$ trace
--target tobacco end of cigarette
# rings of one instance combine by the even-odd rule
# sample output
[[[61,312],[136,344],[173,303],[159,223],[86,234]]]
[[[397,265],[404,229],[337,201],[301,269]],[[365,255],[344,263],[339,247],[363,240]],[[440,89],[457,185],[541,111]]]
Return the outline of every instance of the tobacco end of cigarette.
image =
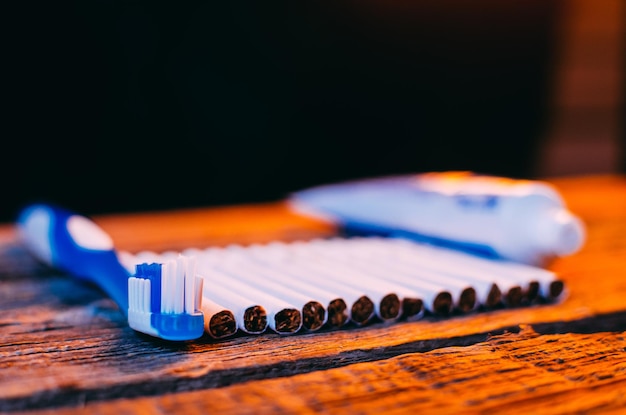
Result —
[[[258,333],[263,332],[266,328],[268,323],[267,320],[267,316],[266,312],[264,308],[260,306],[254,306],[246,309],[244,313],[244,322],[243,322],[245,330],[250,333]]]
[[[343,299],[333,299],[329,304],[327,309],[328,315],[328,324],[334,327],[340,327],[347,323],[349,316],[347,310],[347,305]]]
[[[562,280],[555,280],[550,283],[549,290],[549,294],[552,299],[554,299],[558,297],[563,293],[565,284]]]
[[[517,286],[515,286],[510,289],[507,293],[506,297],[506,301],[507,305],[512,306],[518,306],[520,305],[522,301],[523,295],[521,287]]]
[[[351,318],[355,323],[360,324],[364,324],[372,318],[374,311],[374,303],[366,296],[362,296],[351,306]]]
[[[497,285],[498,284],[492,284],[492,285],[488,293],[485,305],[490,308],[495,307],[501,303],[502,301],[502,293],[500,289]]]
[[[530,303],[537,299],[539,295],[540,284],[536,281],[531,281],[528,286],[525,296],[526,300]]]
[[[223,310],[213,315],[210,319],[208,327],[210,335],[215,338],[222,338],[234,334],[237,330],[236,320],[232,312],[228,310]]]
[[[316,330],[322,327],[325,322],[326,318],[326,311],[323,305],[316,301],[310,301],[305,304],[302,309],[302,315],[303,325],[306,329],[311,330]]]
[[[448,314],[452,311],[452,307],[453,303],[451,293],[444,291],[438,294],[435,298],[433,302],[433,312],[437,314]]]
[[[471,311],[475,308],[476,304],[476,292],[474,288],[468,287],[463,290],[460,296],[459,301],[458,307],[461,312],[466,313]]]
[[[275,328],[276,332],[284,334],[293,333],[299,330],[302,325],[302,315],[300,311],[296,309],[287,308],[280,311],[275,315]]]
[[[400,300],[396,294],[388,294],[383,297],[380,303],[380,317],[386,320],[395,319],[399,317],[401,310],[401,304]]]
[[[420,315],[423,311],[424,306],[422,300],[417,298],[403,298],[402,303],[403,317],[408,318]]]

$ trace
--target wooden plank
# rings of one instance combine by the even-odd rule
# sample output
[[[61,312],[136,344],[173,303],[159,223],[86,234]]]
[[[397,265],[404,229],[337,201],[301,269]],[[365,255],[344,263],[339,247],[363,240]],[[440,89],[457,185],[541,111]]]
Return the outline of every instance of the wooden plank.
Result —
[[[626,343],[623,333],[540,335],[526,326],[519,334],[508,333],[492,337],[487,341],[464,347],[449,347],[424,353],[407,353],[388,359],[280,378],[244,383],[222,388],[192,392],[168,393],[158,397],[127,399],[91,403],[83,400],[83,407],[35,412],[42,414],[71,414],[83,412],[109,414],[175,413],[196,414],[218,413],[241,414],[332,413],[449,413],[525,413],[533,411],[544,414],[611,412],[622,411],[626,404]]]
[[[329,392],[329,408],[343,400],[364,412],[371,412],[356,401],[370,402],[372,413],[388,407],[391,395],[418,402],[421,395],[404,395],[382,374],[389,370],[398,371],[397,359],[415,359],[417,367],[424,363],[421,356],[438,356],[435,351],[448,353],[449,364],[473,366],[465,353],[473,350],[489,362],[493,375],[486,377],[493,383],[499,380],[497,360],[489,360],[490,346],[479,346],[490,334],[519,331],[519,324],[531,324],[539,333],[585,333],[553,342],[550,337],[523,334],[515,343],[536,339],[547,352],[564,342],[578,354],[606,343],[601,332],[624,332],[626,281],[623,260],[626,249],[626,179],[618,176],[594,176],[554,181],[574,211],[582,216],[588,225],[588,242],[580,253],[555,262],[552,267],[564,277],[570,294],[563,303],[412,322],[381,324],[290,336],[271,334],[238,337],[222,341],[208,339],[176,345],[139,335],[128,328],[120,312],[97,289],[37,265],[8,237],[0,248],[0,412],[41,408],[71,408],[86,403],[99,411],[122,410],[120,402],[131,402],[125,410],[137,414],[132,405],[182,405],[208,395],[232,403],[250,387],[252,391],[241,412],[260,409],[253,405],[255,396],[264,396],[263,387],[250,386],[269,382],[276,396],[296,394],[291,400],[315,407],[315,388],[322,384],[337,388],[337,398]],[[197,216],[182,212],[104,217],[96,219],[125,249],[175,249],[190,239],[202,246],[274,237],[284,239],[333,233],[329,226],[294,217],[281,206],[265,206],[260,209],[235,207],[231,217],[228,210],[197,210]],[[359,384],[359,376],[368,379],[373,394],[360,393],[350,398],[352,390],[342,382]],[[562,382],[554,384],[554,393],[575,399]],[[490,396],[489,405],[506,405],[506,396]],[[527,406],[535,395],[540,402],[550,396],[527,392]],[[291,408],[289,399],[275,407],[284,412]],[[621,356],[616,336],[611,356]],[[304,385],[312,380],[315,386],[307,396]],[[293,221],[288,227],[279,218],[285,215]],[[11,235],[12,229],[0,228],[0,235]],[[177,229],[185,229],[184,236],[175,238]],[[156,395],[180,393],[160,400]],[[608,387],[603,383],[593,386],[606,391]],[[529,379],[544,372],[528,372]],[[472,408],[487,407],[482,400]],[[453,346],[469,346],[461,349],[441,349]],[[419,384],[432,392],[436,387]],[[598,409],[607,403],[598,399]],[[112,401],[123,398],[136,400]],[[156,227],[154,217],[160,218]]]

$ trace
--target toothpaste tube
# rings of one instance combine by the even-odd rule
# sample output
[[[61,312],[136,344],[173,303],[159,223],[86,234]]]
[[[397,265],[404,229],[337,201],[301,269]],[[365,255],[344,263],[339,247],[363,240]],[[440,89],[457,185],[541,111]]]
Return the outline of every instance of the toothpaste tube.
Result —
[[[557,190],[546,182],[482,175],[471,172],[434,172],[428,173],[372,178],[319,186],[293,193],[287,201],[299,213],[334,222],[350,235],[379,235],[410,238],[414,240],[457,249],[485,256],[504,259],[539,266],[545,265],[552,259],[572,254],[581,248],[585,239],[585,228],[583,222],[569,210]]]

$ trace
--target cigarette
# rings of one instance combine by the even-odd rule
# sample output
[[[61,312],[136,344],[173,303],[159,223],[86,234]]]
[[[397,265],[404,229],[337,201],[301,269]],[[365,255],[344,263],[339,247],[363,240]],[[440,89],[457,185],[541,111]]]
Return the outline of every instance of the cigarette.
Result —
[[[443,315],[447,315],[451,313],[453,308],[453,302],[452,295],[446,291],[442,291],[437,294],[432,302],[432,306],[431,311],[435,314]]]
[[[394,244],[394,255],[400,260],[413,263],[420,267],[448,274],[451,278],[459,278],[469,282],[476,287],[479,294],[479,301],[489,308],[493,308],[502,303],[509,306],[516,306],[522,304],[523,298],[522,284],[527,283],[527,280],[507,278],[507,274],[510,270],[506,268],[497,270],[490,266],[498,263],[494,260],[486,259],[459,252],[455,252],[448,249],[431,247],[413,242],[400,240],[391,240],[387,243]]]
[[[391,321],[399,319],[402,315],[402,298],[421,299],[420,293],[404,285],[398,284],[385,277],[386,271],[382,274],[366,267],[360,267],[350,261],[346,262],[340,251],[341,245],[326,241],[312,241],[305,244],[300,244],[293,247],[294,257],[299,258],[301,262],[306,262],[325,269],[325,279],[331,278],[358,289],[362,289],[368,297],[376,299],[374,303],[376,315],[383,321]]]
[[[561,299],[564,295],[565,291],[565,284],[563,280],[557,279],[549,283],[549,288],[547,292],[544,296],[551,301],[557,301]]]
[[[224,269],[236,274],[250,284],[260,289],[266,290],[270,292],[274,295],[286,301],[299,307],[302,317],[302,325],[306,330],[313,331],[319,330],[326,322],[327,318],[326,309],[322,302],[328,303],[329,293],[316,293],[324,297],[316,297],[311,295],[311,290],[306,290],[306,286],[297,282],[296,280],[278,272],[276,270],[259,263],[255,263],[248,258],[243,260],[243,258],[236,261],[230,261],[228,264],[218,265],[219,269]]]
[[[249,334],[259,334],[265,332],[269,325],[268,320],[268,314],[266,308],[255,299],[250,296],[243,290],[239,288],[233,288],[232,284],[227,284],[223,282],[229,278],[214,271],[210,258],[206,255],[196,255],[198,271],[205,281],[203,288],[203,303],[207,300],[212,301],[222,306],[231,311],[235,318],[238,329]]]
[[[246,259],[264,279],[269,279],[289,287],[303,294],[316,299],[321,303],[326,305],[326,320],[315,322],[335,327],[340,327],[346,324],[350,319],[347,305],[345,300],[337,295],[337,292],[331,289],[325,284],[321,285],[317,282],[317,274],[310,272],[307,268],[288,263],[281,254],[285,247],[269,246],[250,246]],[[366,299],[357,300],[357,305],[367,303]],[[310,326],[309,330],[315,330],[320,327]],[[306,316],[304,318],[306,327]]]
[[[346,302],[342,298],[338,298],[328,303],[327,309],[327,325],[337,328],[344,326],[349,320],[349,315]]]
[[[454,293],[453,297],[457,299],[455,306],[460,312],[465,313],[473,311],[483,304],[494,306],[502,299],[498,286],[486,278],[468,278],[458,272],[452,272],[439,269],[433,266],[423,266],[423,261],[400,247],[380,241],[372,241],[357,241],[356,255],[375,261],[391,270],[393,277],[407,284],[414,284],[417,280],[428,281],[439,284],[443,290],[447,290]]]
[[[369,322],[373,317],[375,313],[375,306],[373,301],[367,296],[363,295],[356,300],[352,305],[351,310],[350,308],[351,321],[355,322],[358,325],[363,325]]]
[[[514,290],[513,294],[508,296],[516,299],[521,295],[519,303],[526,302],[532,302],[543,299],[550,301],[558,300],[562,297],[565,291],[565,285],[563,281],[559,279],[554,272],[541,268],[525,264],[502,260],[493,260],[476,257],[468,254],[446,250],[438,250],[438,255],[448,258],[457,258],[457,263],[464,264],[469,268],[487,273],[491,275],[498,275],[498,282],[503,285],[508,284],[519,287],[518,290]],[[423,248],[428,249],[432,250],[432,248]]]
[[[472,287],[463,288],[457,304],[457,309],[463,313],[467,313],[474,310],[478,309],[478,303],[476,297],[476,290]]]
[[[343,284],[353,288],[362,290],[365,294],[364,298],[360,298],[353,306],[351,312],[355,321],[365,321],[366,316],[373,310],[374,314],[384,321],[389,321],[398,319],[401,314],[401,301],[397,294],[386,285],[383,285],[381,280],[360,272],[353,268],[347,267],[340,263],[328,258],[324,258],[317,253],[313,252],[312,245],[304,248],[307,252],[302,255],[313,255],[313,257],[307,259],[303,258],[301,262],[311,261],[313,267],[317,267],[320,272],[316,278],[323,279],[325,284],[330,280],[340,281]],[[321,271],[320,266],[324,268],[323,273]],[[375,301],[366,301],[371,298]]]
[[[369,310],[373,313],[373,304],[369,298],[362,298],[362,294],[355,291],[351,292],[355,299],[351,304],[350,310],[345,299],[337,296],[337,285],[327,284],[320,286],[317,282],[317,273],[307,268],[293,264],[286,260],[289,256],[285,243],[273,242],[266,245],[251,245],[254,260],[273,268],[280,275],[284,275],[296,287],[311,295],[326,301],[327,305],[327,325],[336,328],[346,325],[351,319],[351,309],[360,310]],[[371,317],[357,310],[357,321],[364,322]]]
[[[235,334],[237,330],[237,326],[235,318],[233,314],[230,310],[223,310],[210,316],[208,324],[207,330],[211,336],[217,339],[227,337]]]
[[[274,297],[279,298],[299,308],[302,327],[310,331],[319,330],[326,322],[326,309],[321,302],[293,286],[293,278],[280,277],[274,270],[252,261],[252,250],[248,248],[243,251],[239,248],[229,247],[217,253],[213,252],[214,261],[213,266],[217,269],[228,272],[233,277],[238,279],[247,285],[264,292],[271,292]],[[294,315],[282,313],[283,317],[289,315],[289,318],[280,319],[284,322],[296,323],[298,318]],[[280,328],[285,331],[292,329],[284,323]]]
[[[136,265],[146,262],[139,260],[137,255],[126,251],[120,250],[117,255],[120,262],[127,271],[131,275],[135,273]]]
[[[201,260],[199,264],[203,274],[199,274],[204,278],[203,291],[203,303],[214,303],[231,312],[235,319],[238,329],[249,334],[259,334],[265,332],[268,326],[268,319],[266,309],[256,301],[240,294],[241,290],[234,290],[227,286],[222,284],[223,276],[202,269]],[[212,331],[217,331],[217,328],[213,329],[210,325],[207,329],[210,335]],[[205,326],[211,323],[211,319],[205,318]]]
[[[249,324],[260,317],[262,318],[261,310],[265,311],[265,319],[268,327],[279,334],[289,334],[297,332],[302,327],[302,317],[298,307],[275,296],[258,289],[239,279],[236,273],[226,270],[212,270],[213,275],[219,276],[219,283],[226,287],[233,292],[243,292],[248,297],[254,299],[255,303],[261,304],[261,308],[256,310],[250,310],[244,321]]]
[[[371,321],[375,314],[375,306],[373,301],[364,289],[348,284],[341,278],[337,278],[337,275],[330,269],[319,264],[308,261],[292,261],[288,264],[298,267],[301,271],[306,273],[326,289],[329,289],[336,293],[336,297],[343,299],[349,311],[349,315],[348,320],[358,325],[363,325]]]
[[[143,251],[136,253],[132,253],[125,251],[119,251],[117,254],[118,259],[123,266],[131,275],[135,274],[136,270],[136,266],[140,264],[164,263],[169,260],[167,260],[158,253],[151,251]],[[172,259],[176,261],[177,257]]]
[[[405,261],[399,261],[399,256],[393,256],[390,249],[364,249],[353,250],[365,260],[369,258],[365,266],[380,266],[388,270],[391,278],[400,283],[413,287],[417,290],[430,290],[434,289],[443,293],[449,293],[455,309],[463,313],[467,313],[476,310],[479,305],[476,288],[469,281],[436,271],[421,268],[418,263],[412,263]],[[440,307],[433,305],[433,309],[439,309],[438,313],[446,313],[445,309],[448,295],[442,294],[435,298]],[[488,295],[481,291],[487,287],[479,286],[482,295]],[[425,283],[429,283],[428,288]]]
[[[346,284],[340,279],[334,277],[329,279],[330,270],[311,261],[299,258],[291,251],[293,244],[299,244],[296,242],[288,244],[279,242],[274,242],[267,245],[267,255],[256,255],[256,258],[264,258],[268,265],[291,276],[296,276],[297,281],[306,281],[306,286],[314,286],[328,293],[332,293],[328,296],[330,300],[327,308],[328,316],[327,321],[331,326],[340,327],[350,322],[360,325],[367,324],[375,315],[375,307],[373,302],[360,287],[356,288]]]
[[[469,286],[474,288],[476,295],[475,307],[496,308],[502,304],[502,291],[493,278],[481,272],[465,268],[458,267],[452,263],[431,257],[415,251],[413,246],[415,243],[389,239],[385,241],[374,241],[372,242],[388,245],[390,260],[398,264],[402,263],[433,274],[433,278],[437,279],[461,288]],[[462,292],[460,296],[464,304],[459,305],[462,311],[471,311],[471,292]]]
[[[523,292],[524,302],[531,304],[544,301],[557,301],[563,298],[566,292],[564,281],[558,278],[557,274],[551,271],[529,265],[502,261],[498,261],[490,265],[496,268],[509,270],[504,277],[514,281],[518,281],[524,288]]]
[[[396,271],[385,266],[376,263],[365,256],[355,258],[354,254],[357,250],[350,247],[356,247],[353,240],[345,240],[338,239],[325,241],[315,241],[308,250],[318,249],[318,256],[332,257],[333,261],[358,273],[356,278],[362,281],[366,281],[374,287],[381,286],[383,291],[393,291],[401,295],[404,299],[421,300],[426,310],[439,314],[448,314],[452,312],[454,301],[452,295],[446,287],[426,281],[400,278]]]
[[[259,280],[258,276],[243,269],[238,261],[221,260],[217,266],[215,261],[203,259],[199,263],[203,268],[204,275],[213,275],[213,279],[218,279],[218,283],[232,291],[244,293],[248,297],[254,299],[264,306],[267,313],[269,328],[280,334],[289,334],[296,333],[302,326],[302,314],[300,310],[303,304],[299,306],[289,299],[284,299],[268,290],[265,286],[270,285],[282,295],[286,295],[290,291],[285,287],[280,287],[276,284],[270,284]]]
[[[350,319],[350,315],[346,301],[335,291],[329,289],[328,285],[324,284],[323,285],[317,284],[316,276],[308,273],[307,269],[300,267],[295,267],[290,264],[281,262],[271,263],[267,263],[259,262],[259,266],[265,267],[263,275],[283,282],[293,288],[305,294],[317,299],[321,304],[326,304],[326,318],[324,323],[332,327],[340,327],[346,324]],[[309,330],[315,330],[315,327],[309,327]]]
[[[237,321],[232,311],[222,305],[217,303],[210,299],[203,296],[202,306],[201,308],[205,317],[205,330],[212,338],[219,339],[234,335],[237,331]]]
[[[446,309],[449,301],[453,301],[454,308],[462,313],[466,313],[476,310],[480,304],[476,286],[465,279],[435,271],[420,268],[418,262],[413,261],[413,258],[402,258],[394,247],[388,243],[388,239],[383,240],[364,238],[356,238],[349,244],[345,244],[347,253],[360,261],[361,265],[370,268],[374,266],[386,270],[388,278],[399,283],[418,288],[417,281],[430,281],[434,287],[438,285],[441,292],[434,299],[432,309],[444,314],[450,312]],[[493,285],[479,284],[480,296],[486,298]]]
[[[268,324],[267,319],[268,321],[267,313],[263,306],[255,305],[245,308],[242,321],[246,331],[252,334],[260,333],[264,332]]]
[[[424,314],[424,302],[420,299],[404,298],[402,302],[402,306],[403,312],[402,317],[410,321],[417,320],[422,318]]]
[[[487,309],[491,309],[495,308],[502,303],[502,293],[499,287],[496,283],[491,283],[487,296],[482,305]]]
[[[528,304],[531,304],[539,300],[540,296],[540,286],[539,282],[535,281],[530,281],[527,288],[525,295],[525,299]]]

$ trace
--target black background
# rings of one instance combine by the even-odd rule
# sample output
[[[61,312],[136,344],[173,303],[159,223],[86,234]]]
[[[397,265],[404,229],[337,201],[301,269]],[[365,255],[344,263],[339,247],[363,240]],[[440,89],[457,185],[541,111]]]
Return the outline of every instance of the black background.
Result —
[[[168,2],[102,1],[22,2],[5,8],[3,65],[5,69],[2,175],[5,189],[0,209],[0,221],[12,221],[21,206],[36,201],[55,202],[86,214],[152,210],[277,200],[294,191],[319,183],[376,175],[459,169],[518,177],[531,177],[534,155],[548,119],[555,28],[561,8],[559,1],[427,0]]]

